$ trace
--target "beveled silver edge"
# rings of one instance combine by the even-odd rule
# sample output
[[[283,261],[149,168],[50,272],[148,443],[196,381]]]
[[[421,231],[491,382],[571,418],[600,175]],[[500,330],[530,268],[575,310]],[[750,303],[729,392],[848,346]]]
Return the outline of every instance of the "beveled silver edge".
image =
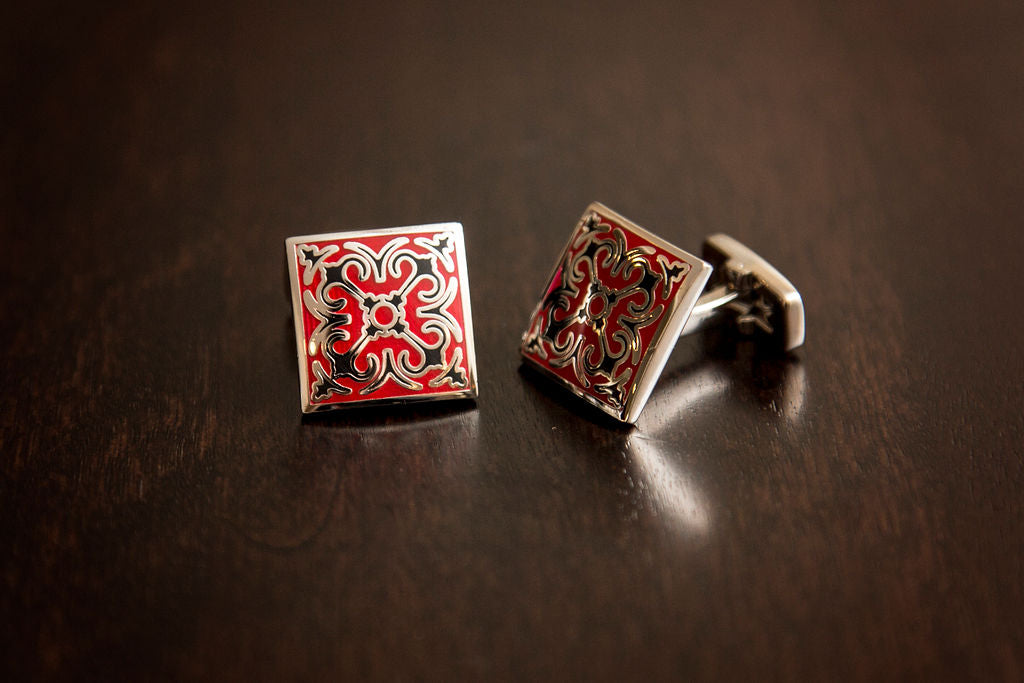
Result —
[[[463,331],[466,342],[467,364],[469,375],[469,386],[466,391],[472,392],[472,398],[477,398],[479,391],[479,381],[477,375],[476,357],[470,295],[470,286],[468,272],[468,259],[464,241],[464,233],[462,224],[454,222],[438,224],[437,225],[446,226],[455,236],[459,268],[458,276],[462,298],[463,316]]]
[[[458,222],[445,222],[388,228],[366,229],[287,237],[285,241],[296,339],[297,360],[299,367],[301,413],[310,414],[351,407],[364,407],[371,404],[383,405],[458,399],[462,398],[476,399],[479,394],[470,301],[468,273],[463,226]],[[302,316],[301,295],[298,280],[299,275],[295,249],[298,245],[309,242],[395,235],[431,231],[449,231],[454,234],[458,257],[460,286],[465,285],[463,304],[464,333],[466,338],[467,364],[469,375],[469,388],[422,396],[369,398],[352,401],[314,406],[310,402],[306,390],[308,379],[307,365],[308,359],[302,326]]]
[[[303,413],[312,412],[306,390],[308,382],[306,345],[304,339],[302,320],[302,310],[296,246],[306,240],[302,238],[287,238],[285,243],[291,293],[293,319],[296,341],[296,355],[299,368],[299,382],[301,409]]]
[[[603,204],[595,201],[590,203],[581,215],[581,219],[592,212],[608,217],[655,245],[689,264],[692,272],[699,268],[699,286],[690,285],[682,294],[673,298],[667,319],[663,319],[648,351],[637,367],[637,377],[621,410],[616,410],[593,397],[575,385],[534,360],[520,342],[520,355],[533,367],[557,381],[576,395],[622,423],[634,424],[642,411],[694,306],[709,278],[713,268],[709,263],[663,239]],[[574,226],[565,245],[561,250],[545,282],[538,302],[530,316],[531,321],[543,302],[544,293],[558,270],[566,252],[571,246],[578,230]],[[668,326],[672,326],[673,334],[666,339]]]
[[[624,421],[631,423],[636,422],[652,393],[690,315],[711,275],[713,268],[710,264],[694,256],[688,255],[696,261],[691,263],[691,271],[686,276],[694,275],[694,280],[673,298],[670,309],[659,326],[649,348],[637,368],[637,377],[630,395],[624,403]]]
[[[350,238],[376,237],[387,235],[398,235],[411,232],[449,230],[457,231],[461,237],[464,228],[460,222],[441,222],[437,223],[384,228],[349,230],[337,232],[307,235],[292,236],[285,240],[286,245],[293,246],[299,243],[310,241],[331,240]]]
[[[784,320],[784,336],[782,340],[783,351],[791,351],[803,345],[805,341],[805,312],[801,295],[794,285],[776,268],[756,252],[731,236],[723,233],[715,233],[706,237],[705,244],[718,251],[742,262],[750,268],[778,301],[782,309]]]

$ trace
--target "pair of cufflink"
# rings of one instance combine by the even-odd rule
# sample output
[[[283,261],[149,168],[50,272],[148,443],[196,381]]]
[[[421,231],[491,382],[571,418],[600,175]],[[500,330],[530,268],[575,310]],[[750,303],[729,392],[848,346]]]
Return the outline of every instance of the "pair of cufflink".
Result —
[[[678,248],[597,202],[585,210],[552,272],[520,345],[524,359],[573,393],[621,422],[635,423],[645,405],[678,338],[719,322],[731,322],[739,334],[752,336],[780,351],[789,351],[804,344],[804,309],[799,292],[773,266],[739,242],[721,233],[706,238],[702,259]],[[478,389],[465,250],[461,224],[441,224],[296,237],[286,240],[298,356],[302,411],[308,413],[344,407],[477,397]]]

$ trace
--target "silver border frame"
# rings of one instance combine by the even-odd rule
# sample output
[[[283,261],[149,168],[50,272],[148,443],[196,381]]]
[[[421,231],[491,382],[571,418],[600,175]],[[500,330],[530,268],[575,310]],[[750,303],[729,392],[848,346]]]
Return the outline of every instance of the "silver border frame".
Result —
[[[572,383],[556,374],[529,356],[521,344],[520,352],[524,359],[576,395],[619,421],[634,425],[645,406],[686,323],[713,270],[712,266],[700,258],[664,240],[599,202],[592,202],[583,213],[583,218],[592,212],[611,219],[691,266],[691,271],[687,278],[693,277],[689,284],[685,283],[669,304],[669,308],[660,322],[649,347],[637,367],[636,376],[620,412],[594,398]],[[543,295],[557,272],[577,232],[574,226],[566,243],[544,283],[540,300],[530,317],[531,323],[543,301]]]
[[[296,342],[302,412],[308,414],[338,409],[401,404],[412,402],[427,402],[467,398],[476,399],[479,394],[471,309],[469,280],[463,226],[458,221],[397,227],[347,231],[289,237],[285,240]],[[300,244],[318,241],[352,239],[406,234],[426,231],[448,231],[453,234],[458,265],[459,288],[462,299],[463,330],[466,346],[466,357],[468,372],[468,388],[442,393],[437,393],[421,396],[370,398],[317,406],[311,405],[307,394],[308,376],[307,367],[308,359],[303,328],[301,293],[296,248]]]

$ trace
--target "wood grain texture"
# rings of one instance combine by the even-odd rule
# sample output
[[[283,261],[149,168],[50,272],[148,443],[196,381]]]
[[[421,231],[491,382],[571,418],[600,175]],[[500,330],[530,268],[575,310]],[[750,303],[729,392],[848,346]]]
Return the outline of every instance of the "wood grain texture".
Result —
[[[505,6],[453,3],[239,5],[213,0],[197,4],[121,3],[106,8],[39,6],[3,9],[0,268],[0,609],[3,679],[524,680],[1019,680],[1024,677],[1024,354],[1024,308],[1016,301],[1024,252],[1024,7],[1019,3],[530,3]],[[761,252],[802,290],[808,311],[807,347],[790,359],[773,358],[715,332],[680,342],[636,429],[619,428],[520,365],[516,343],[555,257],[583,207],[598,199],[680,246],[695,251],[707,232],[726,231]],[[478,402],[300,417],[282,243],[289,235],[452,220],[465,224],[481,389]]]

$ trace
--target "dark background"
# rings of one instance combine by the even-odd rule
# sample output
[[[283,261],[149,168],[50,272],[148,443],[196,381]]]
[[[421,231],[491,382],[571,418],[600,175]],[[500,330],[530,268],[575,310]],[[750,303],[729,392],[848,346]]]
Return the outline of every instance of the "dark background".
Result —
[[[0,365],[0,633],[5,677],[144,679],[927,679],[1020,680],[1024,675],[1022,259],[1024,255],[1024,6],[1019,2],[448,3],[242,5],[211,2],[11,7],[2,10]],[[580,212],[597,199],[691,252],[709,232],[729,232],[768,258],[802,290],[808,313],[807,345],[790,359],[770,356],[715,332],[681,341],[635,430],[623,429],[521,367],[516,344],[551,266]],[[481,388],[478,402],[351,412],[301,419],[283,240],[291,235],[449,220],[465,224]]]

